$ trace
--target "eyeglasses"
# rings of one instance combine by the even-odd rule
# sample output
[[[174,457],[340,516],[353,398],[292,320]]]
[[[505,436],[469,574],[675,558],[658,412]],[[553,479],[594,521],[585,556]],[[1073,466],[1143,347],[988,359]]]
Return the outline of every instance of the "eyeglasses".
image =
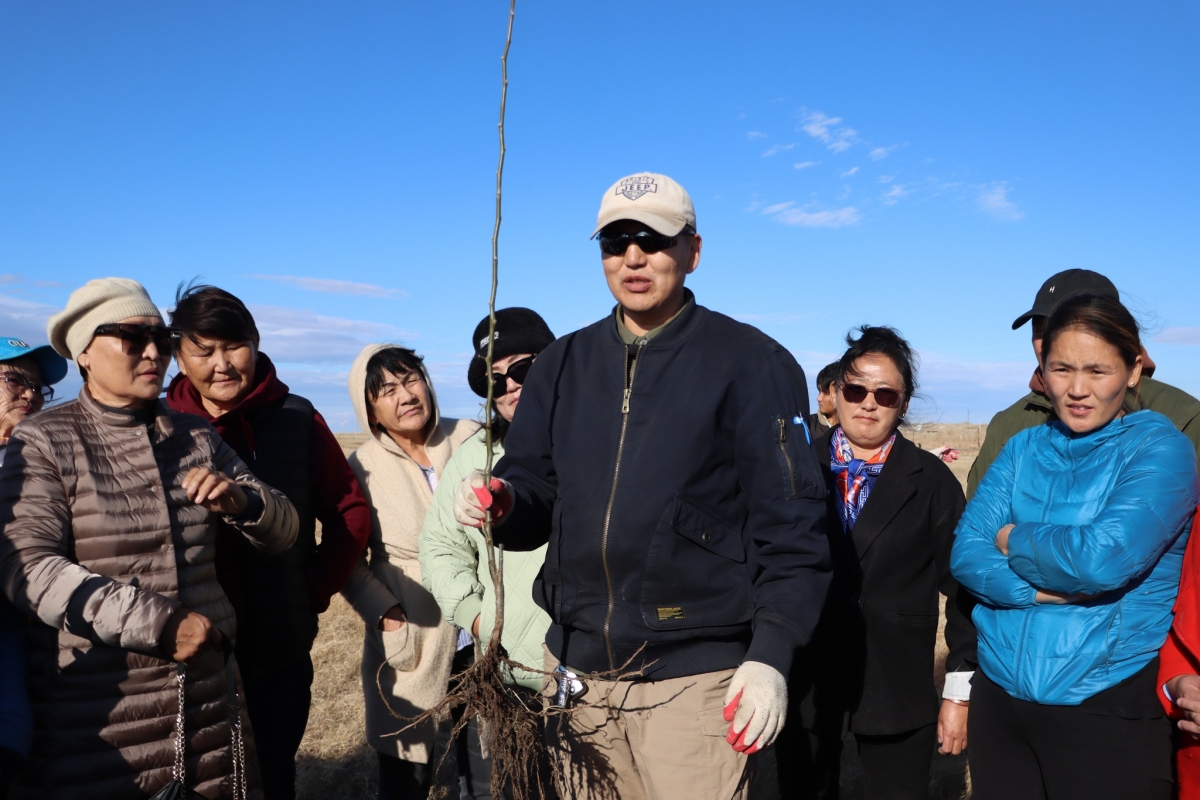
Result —
[[[885,408],[896,408],[900,405],[902,398],[901,393],[895,389],[885,388],[879,388],[871,390],[863,386],[851,383],[840,384],[843,397],[849,402],[855,404],[863,403],[869,393],[873,395],[877,404]]]
[[[611,236],[601,233],[599,240],[600,248],[605,255],[618,256],[624,255],[630,244],[636,244],[642,252],[649,254],[656,253],[676,245],[678,237],[666,236],[653,231],[643,230],[632,234],[624,233]]]
[[[107,335],[114,336],[132,344],[134,348],[140,350],[145,348],[151,340],[160,351],[173,352],[181,339],[181,332],[177,329],[159,325],[124,323],[112,323],[98,326],[94,332],[95,336]]]
[[[507,380],[511,379],[518,385],[523,385],[536,357],[530,356],[511,363],[505,374],[492,373],[493,391],[493,398],[504,396],[508,391]]]
[[[30,379],[15,371],[2,371],[0,375],[0,382],[4,383],[9,391],[14,395],[19,395],[26,389],[30,390],[36,395],[40,395],[44,402],[50,402],[54,396],[54,391],[52,386]]]

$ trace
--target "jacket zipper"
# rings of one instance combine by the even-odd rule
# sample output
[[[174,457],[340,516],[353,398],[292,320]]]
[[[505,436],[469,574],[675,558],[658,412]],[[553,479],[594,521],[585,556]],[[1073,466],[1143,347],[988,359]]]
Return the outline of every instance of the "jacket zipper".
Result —
[[[790,483],[790,489],[791,493],[789,499],[796,499],[796,479],[793,464],[786,449],[786,421],[782,418],[777,419],[779,431],[779,446],[787,467]]]
[[[624,372],[625,376],[623,398],[621,411],[622,419],[615,464],[609,498],[606,508],[602,538],[602,563],[606,580],[608,605],[603,627],[603,633],[610,670],[616,670],[614,654],[611,641],[611,621],[615,606],[615,601],[612,578],[607,556],[607,545],[626,433],[632,388],[638,362],[645,343],[637,348],[630,365],[628,346],[624,349],[625,363]]]

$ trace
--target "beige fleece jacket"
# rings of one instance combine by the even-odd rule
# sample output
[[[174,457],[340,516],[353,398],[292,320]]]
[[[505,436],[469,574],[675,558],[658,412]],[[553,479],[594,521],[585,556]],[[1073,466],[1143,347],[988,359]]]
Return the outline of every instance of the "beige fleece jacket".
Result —
[[[380,752],[409,761],[428,764],[433,748],[433,726],[423,726],[400,732],[408,723],[395,714],[412,719],[435,705],[445,696],[457,639],[455,627],[444,618],[433,596],[423,587],[418,557],[418,540],[433,494],[419,466],[384,432],[369,426],[365,388],[367,362],[387,344],[368,345],[354,361],[347,384],[360,426],[371,438],[348,458],[371,508],[372,529],[367,548],[341,592],[366,623],[362,667],[368,743]],[[432,382],[423,370],[433,411],[426,451],[437,474],[441,474],[454,451],[480,428],[474,421],[440,418]],[[397,632],[383,632],[378,625],[382,615],[397,604],[404,609],[408,622]]]

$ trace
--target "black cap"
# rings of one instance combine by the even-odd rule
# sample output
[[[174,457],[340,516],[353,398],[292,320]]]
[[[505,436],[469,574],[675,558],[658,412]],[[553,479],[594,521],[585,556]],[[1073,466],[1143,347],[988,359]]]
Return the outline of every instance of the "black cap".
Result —
[[[1091,294],[1109,297],[1116,300],[1120,299],[1118,290],[1108,278],[1096,272],[1084,269],[1071,269],[1056,274],[1047,280],[1038,291],[1032,308],[1017,318],[1012,325],[1013,330],[1018,329],[1034,316],[1048,317],[1059,303],[1066,298],[1080,294]]]
[[[496,325],[493,349],[493,359],[498,360],[511,355],[525,353],[538,354],[555,341],[555,337],[542,317],[529,308],[512,307],[496,311]],[[471,390],[481,397],[487,397],[486,357],[488,341],[489,317],[485,316],[477,326],[473,334],[472,345],[475,352],[468,369],[468,382]]]

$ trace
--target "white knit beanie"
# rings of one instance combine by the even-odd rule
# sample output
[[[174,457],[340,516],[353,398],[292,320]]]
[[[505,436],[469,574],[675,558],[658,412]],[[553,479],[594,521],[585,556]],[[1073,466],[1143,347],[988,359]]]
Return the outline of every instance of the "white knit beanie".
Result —
[[[88,347],[98,326],[118,322],[132,317],[145,316],[161,318],[161,314],[142,285],[133,279],[111,277],[92,280],[72,293],[65,309],[50,318],[47,328],[47,337],[54,350],[64,357],[73,360]]]

